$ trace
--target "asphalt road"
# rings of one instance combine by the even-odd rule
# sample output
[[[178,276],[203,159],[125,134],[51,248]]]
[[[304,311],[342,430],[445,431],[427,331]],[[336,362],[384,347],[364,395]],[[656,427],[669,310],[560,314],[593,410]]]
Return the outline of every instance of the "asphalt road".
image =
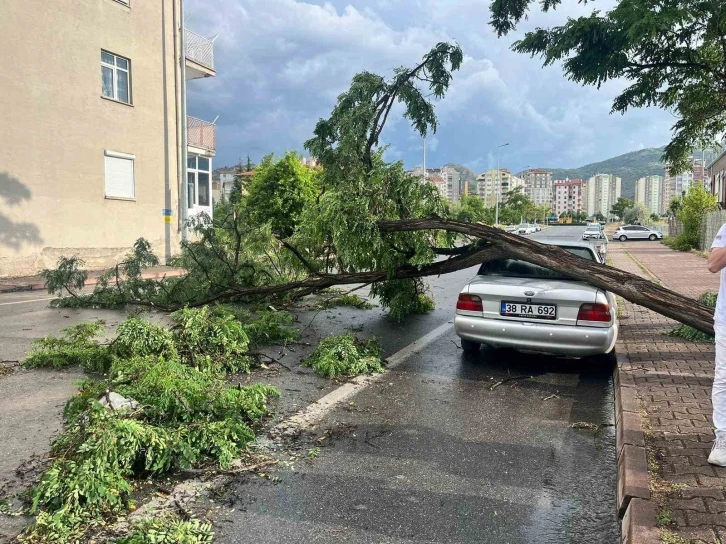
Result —
[[[591,361],[569,361],[508,351],[483,351],[473,358],[463,355],[452,327],[423,350],[353,397],[351,402],[327,414],[318,428],[333,431],[317,458],[275,471],[273,480],[254,476],[240,477],[227,488],[223,499],[228,507],[218,512],[215,520],[218,542],[293,543],[406,543],[410,542],[483,543],[616,543],[619,537],[615,506],[616,467],[611,368],[596,367]],[[378,314],[370,314],[360,326],[379,337],[388,355],[451,319],[457,293],[475,269],[432,280],[438,310],[396,326]],[[551,227],[532,237],[538,239],[567,236],[579,239],[582,227]],[[599,425],[597,431],[571,427],[578,421]],[[328,327],[331,333],[344,325],[333,320]],[[510,377],[519,377],[493,388],[494,384]]]

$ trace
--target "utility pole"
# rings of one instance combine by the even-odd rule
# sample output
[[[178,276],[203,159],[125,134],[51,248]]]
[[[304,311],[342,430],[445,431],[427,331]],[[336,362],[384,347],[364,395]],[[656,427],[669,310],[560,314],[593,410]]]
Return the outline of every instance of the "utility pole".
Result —
[[[500,152],[501,148],[509,145],[508,142],[498,146],[497,151],[497,179],[496,194],[495,217],[495,226],[499,225],[499,209],[501,186],[501,181],[500,158]]]
[[[180,191],[181,211],[181,223],[182,241],[186,242],[188,238],[188,210],[189,206],[188,197],[188,163],[187,159],[188,149],[187,118],[186,87],[186,39],[184,17],[184,0],[179,1],[180,8],[179,12],[180,16],[179,26],[180,38],[180,72],[181,132],[181,148],[180,152],[182,160],[181,183]]]
[[[423,177],[425,183],[427,175],[426,166],[426,137],[424,134],[423,139]]]

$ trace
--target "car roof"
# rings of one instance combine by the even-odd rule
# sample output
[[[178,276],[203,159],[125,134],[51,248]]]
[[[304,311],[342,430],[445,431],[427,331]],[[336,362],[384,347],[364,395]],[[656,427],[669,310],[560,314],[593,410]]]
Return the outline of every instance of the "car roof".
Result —
[[[594,249],[594,245],[589,241],[579,240],[575,240],[568,238],[548,238],[540,241],[534,240],[547,245],[562,246],[566,247],[581,248],[590,248]]]

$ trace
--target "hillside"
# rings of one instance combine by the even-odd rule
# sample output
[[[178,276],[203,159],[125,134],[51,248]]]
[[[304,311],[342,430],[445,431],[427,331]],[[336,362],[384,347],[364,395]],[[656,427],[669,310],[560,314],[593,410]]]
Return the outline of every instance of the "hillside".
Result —
[[[629,198],[634,198],[634,188],[636,180],[647,175],[664,175],[665,165],[660,161],[664,148],[649,148],[628,153],[599,162],[572,169],[546,168],[553,172],[553,179],[587,179],[599,173],[613,174],[622,178],[622,196]]]
[[[473,171],[466,167],[460,164],[453,163],[449,163],[445,165],[451,167],[457,171],[460,175],[460,179],[463,181],[468,181],[471,183],[475,183],[477,175]]]

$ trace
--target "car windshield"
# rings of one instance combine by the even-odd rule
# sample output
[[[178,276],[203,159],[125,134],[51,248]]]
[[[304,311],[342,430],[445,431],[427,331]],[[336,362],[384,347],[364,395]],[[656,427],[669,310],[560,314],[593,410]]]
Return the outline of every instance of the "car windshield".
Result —
[[[535,264],[509,259],[498,259],[482,264],[477,275],[507,277],[530,278],[555,279],[569,279],[567,276]],[[571,254],[593,261],[597,260],[590,249],[583,247],[572,247],[560,246]]]
[[[593,232],[600,232],[600,229],[597,227],[588,227],[587,226],[586,231]]]

